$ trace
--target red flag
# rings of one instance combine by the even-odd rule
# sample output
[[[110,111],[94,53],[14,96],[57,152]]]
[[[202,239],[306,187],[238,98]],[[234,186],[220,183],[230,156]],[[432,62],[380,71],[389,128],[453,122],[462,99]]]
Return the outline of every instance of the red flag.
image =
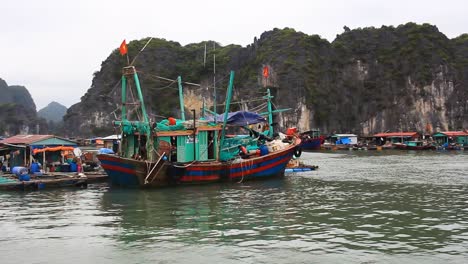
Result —
[[[121,55],[123,55],[127,54],[128,51],[126,43],[126,40],[124,39],[120,46],[119,50]]]
[[[269,75],[269,69],[266,65],[263,69],[263,75],[266,79]]]

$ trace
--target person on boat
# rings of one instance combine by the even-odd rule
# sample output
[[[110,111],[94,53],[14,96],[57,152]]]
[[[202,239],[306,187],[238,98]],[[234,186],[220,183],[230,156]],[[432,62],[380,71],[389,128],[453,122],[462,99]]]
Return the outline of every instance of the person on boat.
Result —
[[[248,127],[250,137],[259,138],[257,139],[261,142],[270,141],[274,140],[272,138],[265,135],[264,134],[249,128]]]
[[[177,141],[175,136],[172,136],[171,139],[171,148],[170,157],[170,161],[175,162],[177,161]]]
[[[243,159],[248,159],[250,156],[245,146],[241,145],[238,146],[239,152],[239,156]]]

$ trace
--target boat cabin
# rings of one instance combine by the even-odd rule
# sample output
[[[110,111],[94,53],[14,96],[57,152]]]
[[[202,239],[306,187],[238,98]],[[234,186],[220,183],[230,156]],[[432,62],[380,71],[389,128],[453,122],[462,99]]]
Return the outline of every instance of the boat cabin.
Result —
[[[216,160],[218,156],[217,149],[219,143],[218,140],[219,131],[221,130],[221,126],[214,126],[212,127],[207,126],[203,127],[197,127],[195,131],[191,130],[179,131],[163,131],[157,132],[157,136],[159,143],[161,149],[165,149],[170,152],[166,154],[171,162],[190,162],[195,160],[199,161]],[[163,146],[170,146],[170,151],[166,148]]]
[[[390,132],[386,133],[378,133],[374,135],[375,139],[376,139],[377,145],[384,145],[387,143],[404,143],[408,141],[414,141],[420,138],[420,134],[417,132]]]
[[[435,134],[432,136],[437,143],[438,145],[442,145],[447,144],[447,145],[452,144],[456,144],[462,146],[468,146],[468,132],[462,131],[446,131],[444,132],[439,132]]]

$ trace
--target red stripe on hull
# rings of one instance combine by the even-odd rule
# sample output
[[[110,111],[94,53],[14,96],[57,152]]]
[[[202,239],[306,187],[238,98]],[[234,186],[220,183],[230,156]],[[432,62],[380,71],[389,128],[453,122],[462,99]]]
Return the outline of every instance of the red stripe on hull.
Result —
[[[179,180],[182,182],[191,182],[195,181],[200,182],[217,181],[220,179],[219,175],[214,174],[212,175],[194,176],[184,176]]]
[[[288,162],[291,158],[290,157],[286,157],[282,159],[270,164],[264,166],[258,167],[254,169],[250,169],[251,166],[245,166],[246,170],[247,171],[243,171],[230,174],[230,178],[234,178],[239,177],[250,175],[254,173],[260,172],[274,167],[280,164]]]
[[[136,174],[135,170],[127,168],[112,165],[102,164],[100,165],[106,170],[118,171],[121,172],[135,175]]]

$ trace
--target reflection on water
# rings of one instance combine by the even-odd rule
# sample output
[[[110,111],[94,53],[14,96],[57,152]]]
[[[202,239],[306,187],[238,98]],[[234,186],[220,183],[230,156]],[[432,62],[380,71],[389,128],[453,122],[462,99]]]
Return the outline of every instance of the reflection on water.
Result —
[[[60,190],[30,193],[0,193],[0,263],[61,263],[66,262],[137,263],[195,263],[210,262],[237,263],[241,261],[249,263],[375,263],[403,261],[409,263],[432,262],[462,263],[468,256],[468,153],[343,152],[339,153],[304,153],[303,157],[308,163],[321,166],[319,170],[307,173],[288,175],[283,179],[239,184],[222,184],[153,190],[112,189],[103,184],[84,190]],[[18,256],[17,248],[28,249],[29,254]]]

